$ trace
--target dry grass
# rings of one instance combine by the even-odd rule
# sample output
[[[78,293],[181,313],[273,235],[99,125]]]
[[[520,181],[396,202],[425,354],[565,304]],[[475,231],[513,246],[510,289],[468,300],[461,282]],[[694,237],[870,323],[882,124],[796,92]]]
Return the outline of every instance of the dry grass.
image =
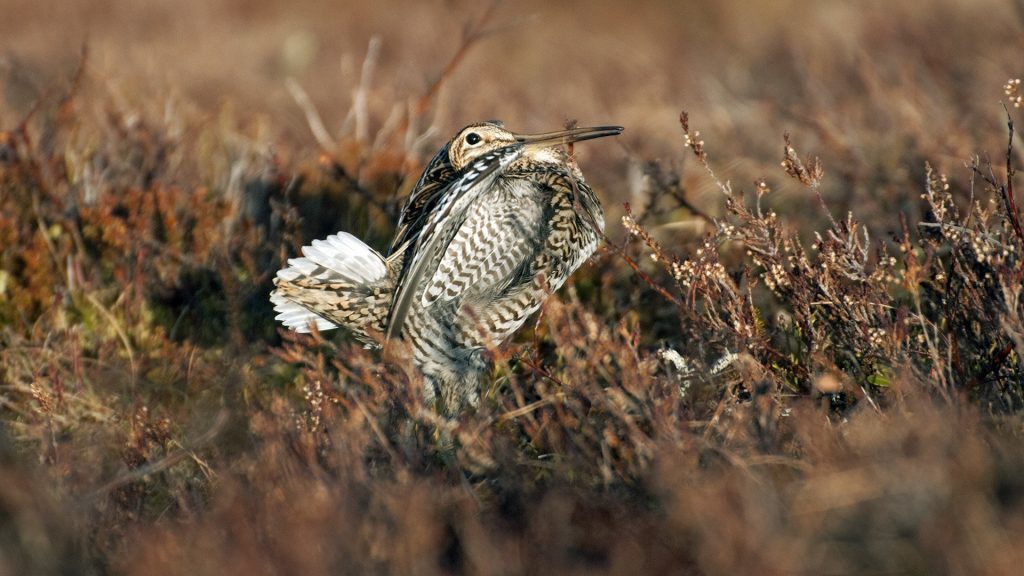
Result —
[[[1018,543],[1024,534],[1024,301],[1024,242],[1014,172],[1021,159],[1016,122],[1022,7],[1014,2],[866,2],[694,3],[640,2],[627,13],[613,3],[423,3],[398,7],[311,2],[39,3],[14,0],[0,12],[0,209],[0,574],[561,573],[1014,573],[1024,560]],[[274,271],[304,243],[342,228],[385,246],[402,199],[433,149],[464,123],[494,116],[523,131],[551,129],[570,119],[627,126],[618,141],[577,146],[581,165],[609,211],[607,244],[510,347],[494,351],[494,379],[478,410],[447,422],[421,404],[415,375],[338,335],[299,337],[277,331],[267,297]]]

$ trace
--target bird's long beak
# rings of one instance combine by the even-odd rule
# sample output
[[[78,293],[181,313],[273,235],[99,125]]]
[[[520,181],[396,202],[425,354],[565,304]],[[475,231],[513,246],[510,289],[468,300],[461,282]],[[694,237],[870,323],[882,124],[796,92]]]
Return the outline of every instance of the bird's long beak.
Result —
[[[598,126],[596,127],[582,127],[553,132],[537,134],[515,135],[517,142],[527,145],[539,145],[552,146],[558,144],[567,144],[604,137],[618,135],[625,129],[620,126]]]

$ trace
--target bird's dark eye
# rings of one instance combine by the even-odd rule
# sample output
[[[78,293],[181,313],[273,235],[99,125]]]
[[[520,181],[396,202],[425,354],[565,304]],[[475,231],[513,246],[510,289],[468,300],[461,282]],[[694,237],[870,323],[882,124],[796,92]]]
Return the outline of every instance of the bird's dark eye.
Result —
[[[475,145],[479,143],[482,139],[477,133],[473,132],[468,134],[465,138],[465,142],[470,145]]]

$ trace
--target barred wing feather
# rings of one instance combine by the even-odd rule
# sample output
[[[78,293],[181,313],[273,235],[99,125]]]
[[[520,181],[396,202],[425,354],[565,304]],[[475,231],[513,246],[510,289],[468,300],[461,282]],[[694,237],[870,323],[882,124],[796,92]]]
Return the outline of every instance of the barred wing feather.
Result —
[[[516,144],[489,152],[475,161],[441,193],[421,232],[410,264],[403,272],[390,313],[386,334],[388,338],[399,337],[418,290],[425,279],[434,276],[430,266],[436,266],[438,254],[445,251],[458,229],[465,220],[469,211],[482,194],[491,188],[495,181],[510,164],[523,155],[523,145]]]

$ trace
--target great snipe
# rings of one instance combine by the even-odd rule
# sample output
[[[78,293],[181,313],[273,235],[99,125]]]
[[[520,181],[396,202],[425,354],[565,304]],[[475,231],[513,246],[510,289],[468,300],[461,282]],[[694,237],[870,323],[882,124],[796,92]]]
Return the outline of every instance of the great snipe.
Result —
[[[521,135],[508,131],[498,122],[483,122],[465,127],[435,155],[412,191],[399,218],[396,236],[386,258],[350,234],[340,232],[303,248],[304,257],[292,259],[277,275],[271,299],[282,323],[293,330],[307,332],[314,323],[320,331],[342,326],[370,345],[380,344],[380,337],[406,339],[412,351],[413,361],[424,376],[427,401],[440,397],[443,411],[454,413],[466,404],[476,404],[487,366],[483,351],[506,340],[596,250],[604,228],[603,209],[574,161],[561,145],[620,134],[621,126],[578,128],[543,134]]]

